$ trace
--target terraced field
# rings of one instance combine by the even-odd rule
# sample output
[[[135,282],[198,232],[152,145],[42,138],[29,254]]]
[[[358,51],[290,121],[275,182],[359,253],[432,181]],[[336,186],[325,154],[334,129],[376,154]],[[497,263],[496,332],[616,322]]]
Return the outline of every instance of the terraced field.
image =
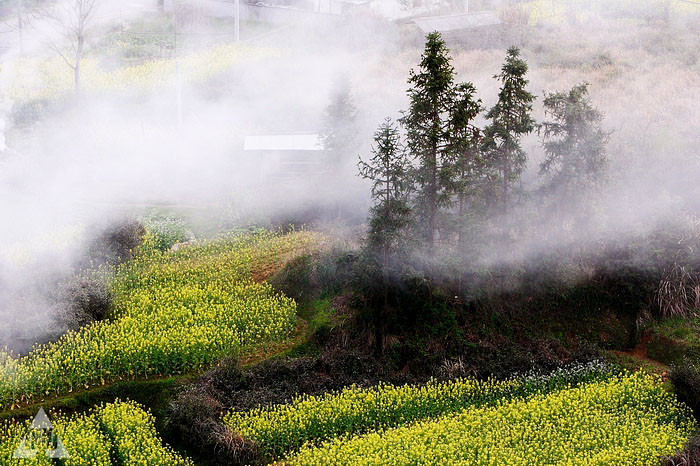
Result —
[[[88,413],[67,417],[55,414],[51,416],[55,434],[60,438],[69,457],[60,461],[69,466],[99,466],[115,464],[134,465],[153,465],[194,466],[191,461],[180,456],[162,442],[156,431],[153,416],[135,403],[116,401],[112,403],[97,407]],[[34,459],[13,459],[13,455],[29,431],[29,423],[0,423],[0,458],[3,464],[17,464],[50,465],[57,464],[40,449]]]
[[[178,64],[175,59],[160,59],[133,66],[119,68],[114,70],[104,70],[100,61],[86,57],[81,64],[81,79],[85,90],[91,92],[119,91],[133,93],[145,93],[165,84],[173,82]],[[23,102],[39,99],[56,99],[73,90],[73,71],[64,64],[60,57],[47,58],[24,58],[19,60],[5,71],[13,84],[4,90],[14,101]],[[179,62],[181,77],[185,82],[202,82],[232,67],[237,63],[277,55],[277,51],[266,48],[258,48],[232,44],[223,44],[180,57]]]
[[[13,408],[20,404],[118,379],[179,374],[204,368],[223,357],[238,354],[256,345],[284,340],[295,327],[296,307],[294,301],[274,292],[269,284],[255,282],[252,277],[267,275],[283,265],[285,260],[312,247],[316,237],[310,233],[300,232],[283,236],[266,233],[232,236],[164,253],[148,246],[148,240],[133,260],[117,268],[110,280],[115,299],[113,313],[110,319],[89,325],[76,332],[69,332],[53,343],[38,346],[25,356],[0,355],[0,409]]]
[[[590,366],[571,373],[543,379],[516,379],[499,382],[480,382],[465,380],[422,386],[397,387],[386,385],[368,389],[352,388],[326,396],[301,398],[288,404],[266,407],[244,413],[229,413],[224,419],[229,428],[259,447],[268,460],[279,460],[291,464],[518,464],[658,464],[659,459],[682,448],[697,426],[689,410],[666,391],[658,378],[643,373],[616,374]]]

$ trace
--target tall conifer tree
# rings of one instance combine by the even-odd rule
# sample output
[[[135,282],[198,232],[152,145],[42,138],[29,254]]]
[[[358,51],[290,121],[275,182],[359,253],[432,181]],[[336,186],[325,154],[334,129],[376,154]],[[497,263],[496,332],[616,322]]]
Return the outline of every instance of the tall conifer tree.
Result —
[[[511,185],[518,181],[527,163],[527,156],[520,143],[522,136],[533,131],[535,123],[531,115],[533,102],[535,98],[526,88],[528,82],[525,78],[528,68],[526,62],[520,58],[520,52],[518,48],[512,47],[508,49],[506,60],[501,69],[501,73],[493,77],[502,83],[496,105],[489,110],[487,117],[490,121],[484,131],[484,150],[488,158],[490,168],[495,172],[501,189],[495,188],[501,201],[503,213],[507,212]]]
[[[401,145],[398,130],[388,117],[376,132],[374,138],[375,144],[372,150],[373,156],[366,162],[360,159],[358,166],[360,176],[372,182],[371,194],[374,204],[370,212],[369,229],[366,247],[370,257],[377,260],[381,269],[382,305],[373,307],[373,323],[375,334],[376,353],[382,355],[384,346],[384,330],[387,316],[390,311],[389,294],[389,284],[392,276],[397,274],[397,269],[401,261],[404,231],[410,221],[410,209],[408,205],[409,179],[408,181],[409,162]]]
[[[450,140],[448,116],[454,100],[454,69],[450,62],[449,51],[444,40],[437,31],[427,35],[425,47],[418,71],[410,71],[408,95],[410,99],[409,109],[400,120],[406,130],[407,146],[417,165],[413,174],[416,187],[415,204],[417,225],[428,245],[428,251],[431,255],[434,249],[439,209],[450,202],[450,163],[447,148]]]
[[[556,191],[569,197],[582,190],[600,184],[604,175],[607,165],[605,149],[609,134],[601,128],[602,114],[592,106],[588,94],[588,84],[584,83],[573,87],[570,91],[546,94],[544,100],[545,114],[552,119],[542,123],[539,128],[546,156],[540,167],[540,174],[548,177],[545,186],[548,191]]]
[[[469,200],[475,196],[480,182],[483,161],[481,161],[479,143],[482,137],[479,128],[475,126],[474,121],[482,109],[481,100],[476,98],[476,90],[472,83],[461,83],[455,87],[455,99],[450,114],[450,139],[448,148],[451,155],[452,167],[453,191],[457,198],[457,225],[458,245],[462,250],[466,237],[466,216]]]

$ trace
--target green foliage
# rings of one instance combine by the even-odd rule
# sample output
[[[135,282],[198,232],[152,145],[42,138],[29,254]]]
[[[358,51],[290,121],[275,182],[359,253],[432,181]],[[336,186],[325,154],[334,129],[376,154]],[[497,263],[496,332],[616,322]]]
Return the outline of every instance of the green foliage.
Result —
[[[388,117],[375,133],[373,155],[369,162],[359,161],[358,168],[360,176],[372,182],[371,194],[375,204],[371,209],[370,226],[368,238],[368,247],[375,254],[393,254],[397,253],[403,237],[403,231],[407,224],[410,211],[407,204],[408,189],[408,174],[409,164],[399,140],[398,130]]]
[[[374,285],[383,289],[384,301],[382,305],[374,307],[373,324],[375,332],[375,350],[380,355],[384,350],[384,328],[390,308],[388,297],[388,291],[390,276],[397,274],[405,254],[405,230],[409,222],[410,209],[407,202],[409,183],[407,174],[409,163],[399,141],[398,130],[388,117],[375,133],[375,142],[376,146],[373,150],[373,156],[369,162],[359,161],[358,168],[361,177],[372,181],[372,197],[375,203],[370,211],[369,230],[366,242],[366,255],[362,273],[372,279],[378,278]],[[372,287],[370,282],[364,282]]]
[[[458,206],[456,220],[456,230],[458,234],[458,244],[461,252],[463,252],[469,227],[466,223],[469,219],[467,215],[468,211],[475,211],[480,202],[482,186],[484,179],[484,163],[481,156],[479,145],[482,136],[480,131],[474,124],[474,120],[482,110],[481,100],[476,98],[476,90],[472,83],[461,83],[455,87],[455,100],[449,116],[450,132],[449,152],[452,160],[452,174],[448,177],[453,183],[451,190],[457,197]]]
[[[684,357],[680,363],[672,365],[669,373],[669,377],[674,387],[675,392],[680,400],[692,409],[696,417],[700,416],[700,367],[697,361],[694,362]]]
[[[528,68],[526,62],[520,58],[520,50],[515,47],[511,47],[508,52],[500,74],[493,77],[501,82],[498,101],[489,111],[486,116],[491,122],[484,130],[484,149],[490,167],[497,175],[497,181],[501,183],[500,194],[504,212],[507,208],[509,200],[508,191],[511,185],[518,181],[527,163],[527,155],[521,147],[520,140],[522,136],[531,132],[534,128],[534,121],[531,116],[533,102],[536,98],[526,88],[528,82],[525,78]]]
[[[539,127],[546,156],[540,167],[540,173],[548,176],[546,189],[555,192],[559,197],[564,196],[569,200],[584,189],[600,185],[607,166],[607,159],[605,155],[605,147],[609,134],[602,130],[600,126],[603,115],[591,105],[588,95],[588,83],[583,83],[572,88],[568,93],[562,92],[546,94],[544,101],[545,114],[551,117],[552,121],[542,123]]]
[[[309,322],[309,330],[317,339],[326,340],[329,336],[333,326],[333,318],[336,311],[331,307],[329,298],[315,301],[312,305],[312,316]]]
[[[416,186],[415,203],[416,222],[420,232],[428,242],[428,250],[433,249],[437,224],[438,210],[450,202],[449,179],[449,156],[446,150],[450,140],[448,117],[454,101],[454,70],[446,43],[438,32],[427,34],[425,47],[419,66],[418,72],[410,71],[408,95],[410,100],[409,109],[400,120],[406,130],[407,146],[412,156],[418,163],[413,175]]]

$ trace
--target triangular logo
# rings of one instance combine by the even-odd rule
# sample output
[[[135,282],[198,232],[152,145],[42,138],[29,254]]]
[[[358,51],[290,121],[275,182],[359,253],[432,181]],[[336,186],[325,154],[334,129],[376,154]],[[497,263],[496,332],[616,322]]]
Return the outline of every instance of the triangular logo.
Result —
[[[21,442],[13,454],[13,458],[34,458],[36,455],[38,450],[28,448],[26,444],[26,438],[21,440]]]
[[[43,409],[41,407],[30,425],[30,431],[26,434],[13,454],[13,458],[34,458],[37,454],[39,450],[45,450],[48,458],[69,458],[70,456],[67,451],[61,440],[53,431],[53,425]]]
[[[50,458],[69,458],[70,456],[64,446],[62,442],[58,436],[55,436],[55,442],[56,444],[54,450],[47,449],[47,456]]]
[[[53,425],[41,406],[39,410],[34,418],[31,424],[31,428],[34,429],[49,430],[53,429]]]

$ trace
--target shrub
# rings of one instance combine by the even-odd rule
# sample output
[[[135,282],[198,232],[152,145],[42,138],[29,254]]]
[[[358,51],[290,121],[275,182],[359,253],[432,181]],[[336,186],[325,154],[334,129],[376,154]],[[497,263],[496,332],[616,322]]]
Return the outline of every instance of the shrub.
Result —
[[[700,367],[685,358],[679,365],[672,365],[669,373],[669,377],[674,387],[679,400],[683,402],[692,409],[696,418],[700,417]]]
[[[197,385],[191,385],[184,388],[168,405],[166,422],[168,427],[182,443],[193,446],[205,455],[216,451],[215,464],[223,466],[234,465],[247,465],[260,463],[262,459],[258,449],[255,444],[232,432],[219,422],[220,416],[224,409],[220,401],[211,393],[207,386]]]
[[[677,317],[688,317],[691,310],[700,308],[700,278],[696,272],[688,265],[683,265],[675,263],[663,271],[658,287],[654,295],[655,304],[657,305],[662,317],[666,318]]]
[[[153,210],[144,220],[145,227],[149,234],[152,235],[153,246],[160,251],[168,251],[173,245],[193,239],[193,235],[187,231],[185,221],[170,213],[165,213],[158,210]]]
[[[63,285],[60,298],[60,305],[62,308],[62,319],[68,328],[75,330],[83,326],[96,321],[101,321],[107,317],[112,305],[112,297],[108,286],[100,279],[93,277],[77,277]]]
[[[661,462],[662,466],[700,466],[700,433],[697,433],[692,436],[682,451],[678,452],[672,456],[664,457]]]
[[[125,219],[109,225],[103,230],[95,234],[93,238],[88,246],[86,256],[83,261],[85,263],[78,265],[84,268],[90,266],[94,266],[102,264],[116,264],[124,262],[130,259],[138,246],[143,242],[146,230],[143,224],[138,221],[131,219]]]

